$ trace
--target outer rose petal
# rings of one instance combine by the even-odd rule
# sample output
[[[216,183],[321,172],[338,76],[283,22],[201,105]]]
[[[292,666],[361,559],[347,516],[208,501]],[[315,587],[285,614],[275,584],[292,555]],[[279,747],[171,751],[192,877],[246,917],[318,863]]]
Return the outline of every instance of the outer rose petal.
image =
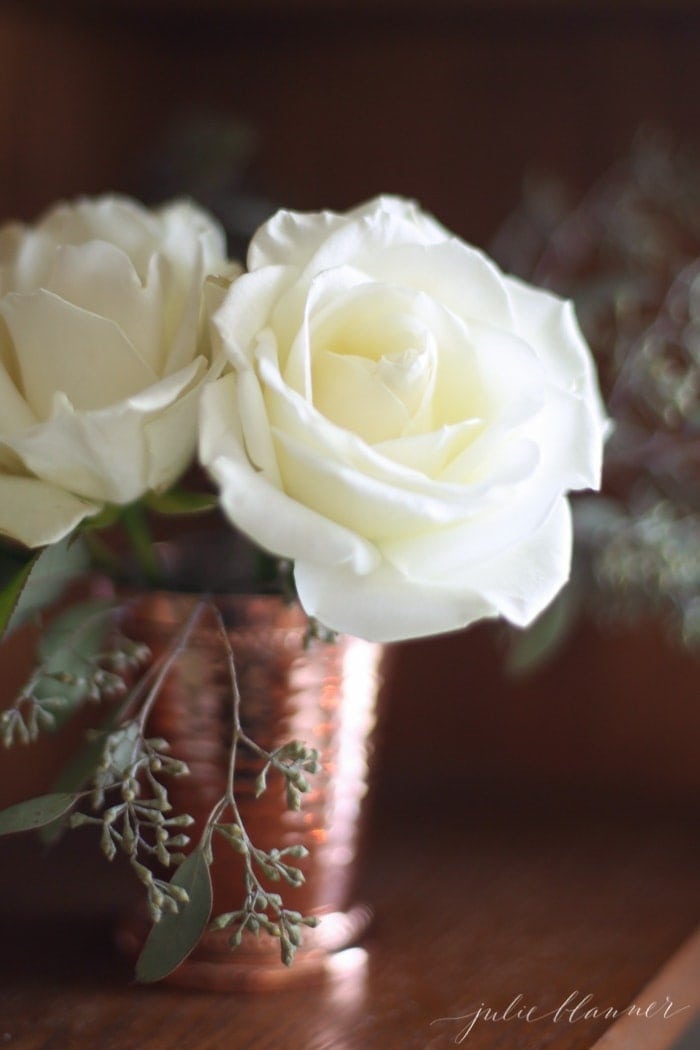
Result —
[[[573,533],[570,508],[566,499],[562,498],[555,505],[550,515],[541,526],[518,544],[506,550],[491,562],[478,564],[470,570],[469,581],[487,601],[491,601],[500,614],[510,622],[521,627],[527,627],[553,599],[569,578],[570,572]]]
[[[161,233],[156,215],[128,198],[117,194],[94,198],[80,198],[73,203],[64,202],[53,206],[40,219],[34,228],[38,234],[52,239],[54,244],[83,244],[93,240],[101,240],[114,244],[125,252],[133,262],[140,276],[145,277],[150,257],[160,238]]]
[[[100,505],[76,498],[59,487],[38,479],[0,474],[0,533],[29,547],[38,547],[59,541],[67,535],[83,520],[99,511]]]
[[[164,233],[163,245],[164,251],[174,259],[180,258],[191,263],[192,244],[196,243],[201,251],[203,264],[207,273],[218,273],[226,257],[226,239],[223,229],[209,214],[189,200],[177,200],[160,208],[156,213],[159,224]]]
[[[389,642],[432,635],[462,628],[478,620],[498,616],[498,610],[476,592],[408,580],[385,562],[368,576],[360,576],[345,566],[328,565],[299,559],[295,564],[294,575],[299,599],[306,612],[333,630],[380,642]]]
[[[177,375],[166,379],[129,399],[93,412],[77,412],[62,394],[55,397],[51,418],[20,435],[5,441],[5,445],[17,454],[30,472],[84,498],[121,504],[130,502],[151,488],[162,488],[164,484],[175,480],[174,469],[183,469],[189,460],[196,440],[196,404],[180,412],[179,401],[190,389],[201,386],[207,368],[201,357]]]
[[[148,491],[161,492],[176,482],[190,464],[192,457],[192,449],[196,445],[199,404],[207,376],[200,373],[188,391],[182,394],[170,405],[158,412],[145,422],[143,428],[143,452],[146,463],[146,483]]]
[[[0,313],[9,327],[27,401],[38,416],[44,417],[50,412],[54,392],[62,391],[77,408],[98,409],[131,395],[158,380],[154,371],[140,356],[114,322],[74,306],[50,292],[41,290],[26,296],[11,294],[0,301]],[[54,347],[58,337],[65,351],[47,353],[47,347]]]
[[[252,366],[251,350],[258,332],[269,325],[272,311],[276,303],[298,275],[294,268],[271,266],[260,272],[244,274],[233,283],[221,306],[216,312],[212,320],[213,328],[230,357],[231,362],[241,369]]]
[[[502,615],[517,626],[527,626],[550,602],[568,578],[571,554],[571,521],[568,506],[562,499],[540,530],[510,552],[471,570],[463,586],[410,579],[384,562],[371,575],[361,577],[342,566],[330,566],[310,561],[297,561],[294,574],[300,600],[307,612],[332,629],[386,643],[461,629],[478,620]]]
[[[553,378],[578,401],[576,411],[580,421],[580,431],[576,443],[580,455],[587,457],[587,466],[583,471],[578,487],[600,488],[603,446],[611,428],[600,394],[592,356],[579,327],[572,303],[564,300],[544,290],[531,288],[517,278],[503,277],[504,282],[514,307],[516,329],[537,351]]]
[[[499,269],[483,253],[456,239],[427,245],[403,242],[395,232],[390,244],[377,243],[376,231],[370,226],[358,236],[356,250],[352,256],[353,265],[371,275],[372,279],[380,282],[393,283],[422,292],[465,320],[496,316],[504,327],[510,326],[511,306]]]
[[[411,231],[409,242],[427,244],[449,239],[450,233],[434,219],[422,212],[414,202],[387,195],[375,198],[344,214],[327,211],[316,213],[302,213],[281,209],[257,231],[250,244],[247,261],[249,270],[253,271],[267,265],[284,264],[304,268],[326,240],[350,222],[382,215],[408,225]]]

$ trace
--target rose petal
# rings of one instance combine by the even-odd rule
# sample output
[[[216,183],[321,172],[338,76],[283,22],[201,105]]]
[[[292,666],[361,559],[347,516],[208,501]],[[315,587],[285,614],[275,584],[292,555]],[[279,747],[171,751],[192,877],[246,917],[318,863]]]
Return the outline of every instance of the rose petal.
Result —
[[[258,333],[269,325],[271,313],[275,304],[296,278],[296,270],[285,267],[270,267],[261,272],[244,274],[233,283],[221,306],[212,318],[212,325],[225,349],[229,360],[240,370],[252,365],[251,353]]]
[[[585,483],[576,487],[600,488],[603,444],[611,429],[600,393],[593,359],[577,322],[573,304],[541,289],[532,289],[514,277],[505,278],[505,284],[514,307],[517,329],[536,351],[546,365],[550,375],[562,388],[572,395],[571,406],[577,417],[577,434],[574,447],[581,462],[580,473]]]
[[[320,457],[284,432],[273,428],[277,453],[277,460],[284,489],[293,498],[375,542],[423,535],[425,531],[460,521],[477,512],[485,514],[494,502],[498,507],[503,500],[502,488],[514,478],[519,480],[532,474],[537,460],[537,449],[530,443],[522,443],[504,462],[494,465],[487,482],[478,486],[450,485],[421,481],[412,486],[402,486],[355,469],[350,465]]]
[[[177,372],[166,377],[126,399],[127,406],[139,412],[146,413],[155,412],[167,407],[193,384],[198,382],[207,371],[210,375],[215,375],[222,362],[215,362],[210,365],[205,357],[198,356]]]
[[[233,394],[240,419],[241,430],[245,437],[245,450],[253,466],[278,488],[282,488],[274,443],[267,416],[263,394],[257,377],[252,370],[248,369],[239,374]]]
[[[365,275],[349,267],[337,267],[317,275],[308,285],[303,281],[299,281],[288,291],[283,294],[272,315],[272,329],[276,339],[276,349],[280,369],[287,384],[308,400],[313,399],[313,383],[312,372],[314,352],[314,343],[322,343],[324,336],[321,330],[329,310],[335,318],[343,303],[352,303],[353,296],[367,283]]]
[[[467,419],[460,423],[440,427],[430,432],[406,436],[378,443],[374,446],[376,452],[411,470],[419,471],[427,477],[439,480],[449,480],[442,476],[453,460],[476,440],[484,423],[478,419]]]
[[[3,295],[12,292],[27,294],[34,291],[46,281],[51,269],[56,243],[50,235],[39,230],[28,228],[21,224],[11,224],[0,233],[0,252],[2,256],[2,279],[0,289]]]
[[[316,356],[313,375],[315,405],[324,416],[336,425],[350,430],[371,444],[403,433],[411,420],[406,407],[388,386],[380,381],[376,365],[368,359],[352,355],[329,353],[322,353]]]
[[[142,280],[146,277],[150,258],[160,239],[161,233],[156,215],[135,201],[120,195],[107,195],[96,198],[82,198],[70,203],[59,203],[47,211],[40,219],[35,228],[42,235],[49,235],[56,244],[69,244],[80,245],[92,240],[107,241],[117,246],[130,258]]]
[[[352,264],[378,281],[415,289],[464,320],[485,320],[491,324],[495,317],[504,328],[512,323],[511,305],[499,270],[483,253],[454,238],[437,244],[424,245],[412,243],[378,244],[367,234],[365,239],[351,255]]]
[[[300,600],[306,612],[333,629],[375,641],[388,642],[430,635],[464,628],[477,620],[503,615],[515,625],[527,626],[544,610],[568,579],[571,549],[571,523],[568,504],[562,499],[539,530],[516,549],[496,561],[478,566],[469,578],[451,583],[429,581],[421,583],[406,577],[385,563],[368,576],[358,576],[344,567],[328,566],[311,561],[296,561],[295,580]]]
[[[147,283],[143,285],[130,260],[121,249],[106,242],[93,241],[79,246],[63,245],[57,249],[53,269],[44,286],[61,298],[89,312],[112,320],[153,369],[158,369],[161,363],[160,358],[163,304],[157,266],[150,266]],[[155,256],[151,263],[158,262]]]
[[[100,505],[79,499],[55,485],[37,479],[0,474],[0,533],[29,547],[38,547],[57,542],[68,534],[82,521],[100,510]]]
[[[161,229],[157,245],[161,261],[161,281],[164,287],[164,301],[169,304],[168,336],[163,374],[168,375],[175,373],[191,361],[194,353],[202,352],[199,346],[202,334],[202,288],[206,277],[213,274],[230,275],[226,260],[224,231],[211,217],[188,201],[176,201],[159,210],[157,215]],[[179,310],[173,315],[174,303]]]
[[[368,576],[358,576],[347,568],[306,560],[300,560],[295,563],[294,576],[300,602],[307,613],[334,630],[378,642],[389,642],[432,635],[465,627],[477,620],[497,616],[498,611],[478,594],[430,583],[422,584],[406,579],[384,562]]]
[[[71,305],[50,292],[41,289],[30,295],[9,294],[0,301],[0,313],[8,325],[13,341],[25,396],[35,413],[42,418],[50,413],[54,392],[62,391],[77,409],[98,409],[134,394],[158,380],[157,376],[113,322]]]
[[[494,485],[489,491],[490,498],[475,506],[471,514],[464,514],[461,519],[440,529],[427,530],[413,535],[388,537],[381,542],[382,554],[404,574],[418,580],[434,579],[437,583],[460,579],[468,583],[474,565],[499,557],[542,527],[561,495],[559,486],[542,476],[538,468],[536,446],[512,442],[513,474],[520,474],[521,482],[499,486]]]
[[[169,375],[177,372],[191,361],[193,353],[197,352],[202,318],[202,287],[206,275],[201,249],[197,246],[189,262],[188,272],[190,279],[184,287],[181,286],[180,276],[177,272],[177,266],[170,260],[160,257],[160,273],[164,291],[164,300],[170,304],[164,356],[163,374]]]
[[[449,237],[449,233],[436,220],[422,212],[414,202],[390,195],[384,195],[373,199],[343,214],[326,211],[315,213],[302,213],[281,209],[257,231],[250,244],[247,262],[251,271],[267,265],[290,264],[303,268],[330,235],[344,226],[348,221],[361,220],[381,214],[411,226],[413,240],[418,236],[426,243],[434,243]]]
[[[492,562],[480,562],[469,572],[469,583],[510,622],[521,627],[526,627],[546,608],[569,578],[570,572],[573,534],[570,508],[567,500],[562,498],[557,501],[548,517],[539,528]]]
[[[172,404],[144,423],[143,428],[144,453],[146,464],[145,474],[147,490],[157,492],[166,490],[184,473],[194,458],[197,442],[197,429],[199,405],[205,375],[200,375],[195,386],[174,400]]]
[[[3,361],[9,362],[10,354],[4,345],[3,333],[0,329],[0,437],[12,435],[34,425],[36,421],[36,417],[20,393],[7,368]]]
[[[210,215],[189,200],[176,200],[160,208],[156,213],[161,229],[157,243],[159,248],[174,261],[180,261],[183,265],[184,276],[188,282],[194,259],[192,252],[195,245],[201,253],[204,269],[207,274],[218,274],[226,264],[226,238],[223,228]]]
[[[297,268],[303,267],[329,233],[343,224],[344,218],[330,211],[307,214],[284,210],[279,210],[257,230],[250,242],[247,255],[247,267],[251,273],[268,266],[293,265]]]
[[[131,502],[152,487],[162,487],[164,477],[169,477],[174,463],[191,458],[196,444],[195,433],[180,420],[182,428],[177,434],[168,427],[174,449],[168,450],[162,466],[153,461],[161,425],[149,439],[146,424],[169,412],[186,391],[202,381],[206,371],[206,362],[200,358],[176,376],[170,377],[129,399],[92,412],[77,412],[64,395],[55,395],[52,415],[48,420],[25,432],[3,442],[21,458],[27,470],[86,498],[120,504]]]
[[[0,227],[0,294],[4,294],[9,290],[19,290],[13,282],[15,261],[18,254],[21,250],[27,231],[25,225],[19,222],[9,222]]]
[[[333,564],[349,563],[357,573],[367,573],[378,563],[378,555],[373,546],[346,528],[337,525],[298,503],[272,485],[251,464],[242,447],[242,437],[230,412],[230,400],[232,393],[231,376],[206,386],[202,400],[200,423],[200,459],[221,487],[221,502],[230,519],[244,532],[269,551],[289,558],[308,557],[313,551],[323,560]]]
[[[255,425],[261,430],[270,426],[277,435],[284,435],[289,448],[305,449],[309,457],[318,461],[324,471],[347,470],[370,477],[388,488],[401,490],[395,498],[402,499],[401,492],[405,492],[408,499],[442,500],[459,505],[464,511],[476,500],[484,499],[491,487],[513,482],[512,466],[514,451],[495,459],[497,448],[490,453],[489,463],[494,459],[494,472],[482,471],[486,478],[480,485],[467,486],[462,478],[458,484],[444,483],[423,476],[419,470],[405,466],[397,460],[384,457],[356,435],[328,421],[301,397],[284,385],[278,372],[273,348],[266,345],[259,349],[259,373],[266,388],[264,406]],[[516,478],[521,479],[521,469],[530,470],[533,458],[530,451],[525,465],[517,468]]]
[[[590,403],[578,397],[563,394],[559,389],[549,388],[542,411],[528,426],[529,432],[542,450],[542,473],[558,486],[560,491],[574,491],[599,487],[602,468],[603,436],[606,430],[606,423],[591,407]]]

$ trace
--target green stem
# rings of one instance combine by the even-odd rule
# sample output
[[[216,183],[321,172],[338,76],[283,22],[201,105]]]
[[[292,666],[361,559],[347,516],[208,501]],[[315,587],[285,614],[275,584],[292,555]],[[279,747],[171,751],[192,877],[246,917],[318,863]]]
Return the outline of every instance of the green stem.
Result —
[[[148,718],[162,687],[169,670],[180,655],[186,648],[191,634],[206,605],[207,600],[204,596],[197,604],[194,609],[172,647],[167,653],[166,657],[160,666],[154,681],[149,690],[138,713],[137,720],[141,736],[143,736]]]
[[[121,579],[124,573],[124,566],[122,561],[95,531],[83,530],[82,537],[90,553],[92,564],[97,568],[103,570],[114,578]]]
[[[162,572],[155,551],[146,513],[143,507],[138,502],[124,507],[121,513],[121,518],[139,569],[144,581],[150,585],[156,586],[162,583]]]

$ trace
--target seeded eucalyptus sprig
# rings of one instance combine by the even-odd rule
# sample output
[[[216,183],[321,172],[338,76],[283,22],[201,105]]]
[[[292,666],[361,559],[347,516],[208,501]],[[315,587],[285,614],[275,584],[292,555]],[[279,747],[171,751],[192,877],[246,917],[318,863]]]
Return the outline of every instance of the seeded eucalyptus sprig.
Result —
[[[6,747],[16,743],[28,744],[35,741],[42,730],[53,731],[84,702],[97,703],[123,695],[126,691],[123,674],[141,667],[150,656],[148,648],[111,629],[115,611],[113,603],[106,601],[88,601],[71,606],[46,627],[39,642],[39,662],[12,705],[0,713],[0,734]]]
[[[319,771],[318,752],[296,739],[270,752],[258,745],[243,729],[240,717],[241,697],[233,652],[220,612],[214,609],[220,632],[226,649],[232,693],[232,735],[226,791],[211,813],[201,841],[205,854],[211,864],[212,854],[211,842],[213,833],[218,833],[242,856],[245,872],[245,898],[240,909],[217,916],[212,923],[212,929],[234,929],[229,942],[232,948],[239,946],[245,929],[257,935],[261,929],[280,940],[280,955],[285,965],[290,965],[301,942],[300,926],[314,927],[319,923],[317,917],[303,915],[285,907],[281,895],[267,891],[260,880],[259,873],[274,882],[284,881],[291,887],[300,887],[305,881],[302,869],[286,861],[304,859],[309,852],[301,843],[282,849],[262,850],[251,840],[238,806],[234,788],[234,779],[238,748],[243,745],[265,762],[256,782],[255,795],[259,798],[266,790],[269,771],[273,769],[284,777],[288,807],[294,810],[301,809],[301,796],[310,788],[305,774],[313,774]],[[221,818],[228,810],[234,820],[222,823]]]
[[[240,946],[245,930],[257,935],[262,931],[280,940],[280,955],[284,965],[290,965],[302,940],[301,926],[314,927],[320,922],[316,916],[307,916],[286,907],[280,894],[269,892],[263,885],[261,877],[297,888],[305,882],[303,872],[292,861],[304,859],[309,853],[301,843],[281,849],[264,850],[255,845],[249,834],[237,802],[234,785],[239,748],[244,746],[265,763],[256,781],[256,798],[265,793],[269,771],[275,769],[285,780],[287,804],[294,810],[300,809],[302,796],[309,788],[307,776],[318,772],[318,752],[298,741],[291,741],[272,751],[265,750],[244,731],[240,717],[241,698],[233,651],[219,610],[212,605],[227,656],[232,696],[232,732],[225,792],[212,809],[206,821],[198,844],[175,873],[170,885],[186,891],[187,900],[176,915],[167,914],[154,926],[137,963],[136,978],[146,982],[162,979],[184,960],[209,924],[212,930],[232,929],[229,945],[233,949]],[[213,861],[212,841],[215,833],[224,838],[243,859],[245,896],[240,909],[218,915],[210,923],[212,892],[209,869]]]
[[[189,837],[181,831],[193,823],[193,818],[186,814],[167,816],[172,808],[165,785],[159,779],[160,775],[177,776],[186,775],[189,771],[184,763],[167,755],[168,743],[160,738],[145,739],[137,718],[107,735],[104,745],[103,757],[95,773],[91,800],[94,808],[104,806],[107,794],[116,793],[117,799],[97,817],[79,811],[70,817],[70,826],[95,825],[101,827],[101,848],[108,860],[113,860],[119,850],[126,855],[134,871],[147,890],[149,911],[154,921],[158,922],[164,911],[176,912],[180,904],[186,903],[187,895],[182,889],[154,876],[147,863],[150,858],[166,868],[184,862],[185,856],[180,850],[189,843]]]
[[[180,830],[194,822],[189,815],[166,816],[172,809],[162,777],[187,774],[186,764],[168,755],[167,741],[145,735],[149,715],[172,665],[185,648],[205,603],[200,601],[170,650],[153,664],[129,692],[123,679],[112,670],[110,679],[98,678],[101,683],[118,678],[120,688],[110,688],[109,693],[127,693],[120,705],[110,711],[103,729],[88,732],[89,744],[60,775],[53,794],[19,804],[0,814],[0,834],[45,827],[48,842],[56,835],[56,823],[67,817],[69,826],[96,825],[102,828],[101,846],[110,861],[119,850],[125,854],[148,891],[150,911],[157,919],[165,906],[171,910],[186,897],[170,890],[168,883],[155,879],[145,862],[156,860],[165,867],[182,862],[186,857],[179,850],[190,841]],[[109,630],[115,610],[111,605],[89,603],[72,607],[52,625],[41,642],[47,657],[32,678],[33,695],[26,687],[18,702],[6,712],[6,743],[11,744],[18,734],[22,741],[32,732],[31,720],[41,723],[42,704],[74,710],[85,699],[103,700],[108,691],[94,689],[94,676],[108,665],[123,673],[142,663],[148,648],[117,635],[117,646],[102,652],[97,644]],[[66,692],[58,706],[54,697],[41,697],[37,686],[50,675]],[[52,661],[60,659],[63,668],[75,664],[80,671],[55,671]],[[93,813],[69,812],[85,801],[90,803]],[[16,726],[24,724],[25,717],[31,721],[29,727],[17,734]],[[101,633],[99,639],[94,632],[97,624]],[[31,702],[34,706],[27,715],[25,710]],[[89,676],[86,667],[96,672]]]
[[[284,883],[293,888],[303,885],[304,875],[297,863],[309,854],[302,844],[263,850],[252,840],[238,806],[234,786],[239,747],[244,747],[263,763],[255,785],[256,798],[266,791],[271,770],[283,778],[289,809],[300,810],[303,794],[309,790],[309,777],[319,770],[318,752],[295,739],[272,750],[264,749],[243,730],[240,715],[241,699],[233,652],[219,609],[203,597],[167,652],[158,658],[128,692],[121,675],[142,665],[147,649],[113,632],[114,606],[103,603],[82,603],[56,620],[42,642],[43,660],[15,705],[3,717],[7,744],[31,738],[45,725],[54,725],[53,712],[71,714],[85,700],[100,701],[117,694],[126,694],[117,706],[112,708],[102,729],[90,731],[88,746],[61,775],[53,793],[22,803],[0,813],[0,835],[23,830],[43,829],[49,842],[61,825],[100,827],[101,849],[109,861],[122,852],[146,890],[149,911],[154,925],[137,965],[137,978],[145,982],[159,979],[171,972],[192,950],[209,923],[212,906],[210,867],[213,861],[213,835],[223,837],[242,857],[244,865],[244,898],[239,909],[216,916],[211,928],[231,930],[230,945],[236,949],[247,929],[256,935],[263,931],[279,940],[282,961],[289,966],[302,939],[302,927],[315,927],[319,920],[286,907],[281,894],[268,891],[261,880]],[[186,649],[192,632],[205,608],[215,615],[227,656],[232,694],[232,732],[225,792],[210,812],[197,845],[185,856],[189,838],[185,830],[195,822],[189,814],[173,814],[165,780],[188,774],[187,764],[170,755],[167,740],[147,735],[149,718],[172,666]],[[157,866],[176,869],[169,882],[157,875]]]
[[[152,672],[139,683],[125,706],[129,707],[132,700],[139,699],[138,713],[109,729],[92,734],[99,746],[99,758],[87,783],[93,814],[75,811],[69,819],[70,828],[91,825],[101,827],[101,850],[111,862],[119,851],[125,854],[138,878],[146,887],[149,911],[154,921],[158,922],[164,911],[176,912],[179,905],[186,903],[187,893],[182,889],[154,876],[148,864],[156,861],[165,868],[184,862],[185,856],[180,850],[190,842],[183,830],[194,822],[189,814],[168,815],[172,808],[162,776],[185,776],[189,771],[185,763],[167,754],[169,746],[165,739],[146,737],[148,718],[169,671],[186,646],[205,603],[199,602],[173,646]]]

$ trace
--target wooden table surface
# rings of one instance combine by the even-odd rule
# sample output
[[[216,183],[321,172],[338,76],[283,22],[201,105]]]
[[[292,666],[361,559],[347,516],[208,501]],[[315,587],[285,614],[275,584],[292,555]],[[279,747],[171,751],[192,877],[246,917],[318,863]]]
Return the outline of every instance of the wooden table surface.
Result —
[[[584,1018],[556,1008],[590,995],[587,1008],[649,1007],[644,990],[689,936],[699,920],[700,886],[695,813],[665,812],[606,815],[574,808],[555,812],[546,801],[489,813],[468,793],[450,798],[450,806],[385,805],[374,815],[361,891],[377,912],[374,926],[360,947],[338,954],[333,973],[319,986],[245,995],[217,995],[132,985],[129,967],[119,958],[110,941],[113,916],[132,892],[121,872],[105,863],[78,832],[47,859],[26,839],[5,840],[0,855],[0,1046],[69,1050],[74,1047],[114,1050],[169,1047],[175,1050],[374,1050],[466,1046],[478,1050],[588,1050],[605,1034],[612,1040],[617,1030],[606,1017]],[[674,1044],[675,1034],[700,1008],[700,950],[690,961],[657,977],[677,1014],[676,1018],[635,1019],[631,1038],[603,1044],[611,1050],[654,1050]],[[478,1020],[466,1035],[468,1016],[481,1005],[501,1012],[519,995],[518,1006],[537,1008],[531,1020]]]

